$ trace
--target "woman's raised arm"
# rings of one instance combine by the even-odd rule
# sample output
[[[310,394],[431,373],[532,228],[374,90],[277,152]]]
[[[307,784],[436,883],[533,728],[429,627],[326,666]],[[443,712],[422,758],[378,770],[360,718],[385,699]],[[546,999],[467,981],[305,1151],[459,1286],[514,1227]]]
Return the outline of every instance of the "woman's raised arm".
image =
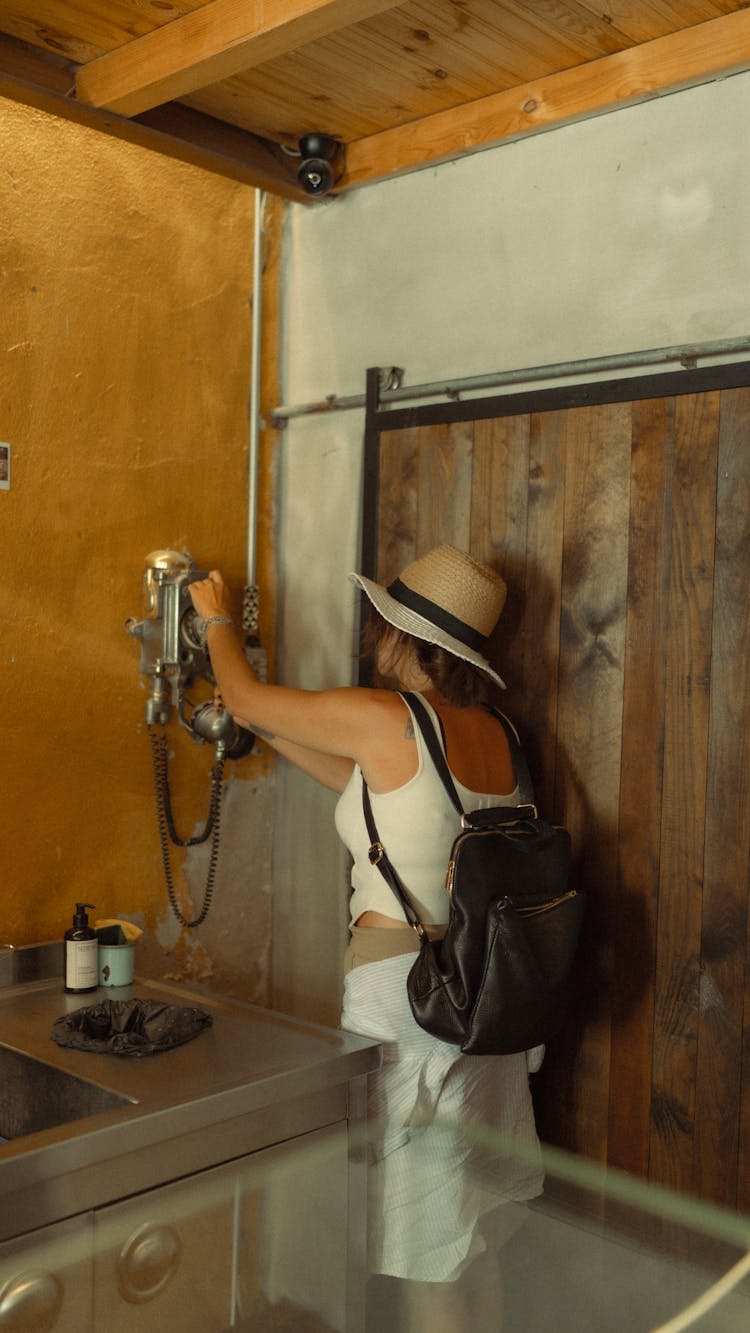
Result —
[[[220,621],[208,624],[207,639],[212,667],[224,705],[236,720],[269,741],[273,748],[332,789],[342,791],[355,763],[367,764],[383,744],[383,724],[391,702],[389,692],[348,687],[311,691],[261,682],[247,661],[233,625],[224,622],[231,617],[227,591],[220,574],[213,570],[208,579],[188,585],[197,614],[207,621],[220,616]]]

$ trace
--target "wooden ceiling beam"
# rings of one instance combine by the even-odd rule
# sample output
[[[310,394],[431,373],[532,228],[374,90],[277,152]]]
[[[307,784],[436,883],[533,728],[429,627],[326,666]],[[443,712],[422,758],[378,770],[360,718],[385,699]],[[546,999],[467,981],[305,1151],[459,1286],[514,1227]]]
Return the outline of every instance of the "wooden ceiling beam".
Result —
[[[77,97],[81,102],[132,116],[165,102],[178,99],[292,51],[341,28],[346,28],[393,7],[396,0],[270,0],[211,0],[207,4],[80,67],[77,79]]]
[[[7,35],[0,33],[0,79],[10,87],[9,80],[21,87],[25,84],[30,88],[36,86],[40,91],[58,95],[63,98],[72,97],[75,90],[75,77],[76,65],[66,58]],[[6,91],[2,95],[12,98],[12,91]]]
[[[741,10],[573,68],[347,144],[347,171],[337,186],[338,192],[435,164],[644,101],[750,68],[750,10]]]
[[[69,62],[10,37],[0,37],[0,96],[27,105],[139,146],[298,202],[311,203],[310,198],[299,187],[288,164],[279,157],[276,146],[226,123],[178,104],[167,104],[133,120],[80,104],[74,97],[75,66]]]

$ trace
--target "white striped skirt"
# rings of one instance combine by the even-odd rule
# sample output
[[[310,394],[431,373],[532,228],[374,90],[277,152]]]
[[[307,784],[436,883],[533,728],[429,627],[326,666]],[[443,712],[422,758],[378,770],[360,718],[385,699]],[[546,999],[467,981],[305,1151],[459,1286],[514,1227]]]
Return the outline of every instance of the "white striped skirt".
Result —
[[[368,1110],[369,1126],[369,1264],[371,1273],[424,1282],[451,1282],[486,1245],[477,1224],[502,1203],[530,1199],[541,1194],[543,1179],[528,1076],[541,1065],[542,1050],[506,1056],[463,1056],[459,1049],[426,1034],[412,1018],[406,993],[406,977],[415,957],[414,952],[353,968],[346,976],[341,1027],[382,1043],[383,1067],[370,1077]]]

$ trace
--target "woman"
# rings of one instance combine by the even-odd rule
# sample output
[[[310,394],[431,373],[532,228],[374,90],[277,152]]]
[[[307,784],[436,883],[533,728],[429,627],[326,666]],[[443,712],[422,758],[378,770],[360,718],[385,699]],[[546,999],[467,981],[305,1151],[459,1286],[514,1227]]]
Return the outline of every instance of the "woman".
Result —
[[[352,854],[351,941],[347,954],[342,1027],[382,1042],[385,1064],[371,1082],[370,1105],[374,1137],[371,1170],[370,1262],[372,1273],[400,1280],[411,1301],[407,1327],[429,1320],[432,1329],[462,1327],[453,1283],[486,1247],[486,1221],[500,1222],[494,1238],[510,1231],[515,1211],[497,1205],[538,1195],[542,1182],[525,1055],[475,1057],[427,1035],[413,1021],[406,995],[406,978],[419,943],[394,895],[368,856],[369,844],[362,808],[362,780],[367,783],[379,836],[431,935],[442,936],[449,916],[444,874],[459,821],[430,760],[406,702],[394,689],[351,687],[314,692],[261,683],[249,668],[232,627],[225,587],[217,572],[189,587],[197,613],[205,620],[208,647],[222,700],[232,716],[317,780],[341,794],[336,811],[336,828]],[[387,589],[359,575],[352,575],[373,606],[365,637],[381,677],[392,678],[398,690],[418,691],[443,736],[448,763],[465,809],[519,800],[507,741],[501,724],[483,706],[501,680],[481,653],[505,603],[506,587],[497,573],[453,546],[441,545],[410,564]],[[501,1158],[480,1142],[483,1127],[524,1145],[521,1159]],[[393,1327],[393,1311],[383,1313],[383,1326]],[[463,1312],[476,1329],[478,1312]]]

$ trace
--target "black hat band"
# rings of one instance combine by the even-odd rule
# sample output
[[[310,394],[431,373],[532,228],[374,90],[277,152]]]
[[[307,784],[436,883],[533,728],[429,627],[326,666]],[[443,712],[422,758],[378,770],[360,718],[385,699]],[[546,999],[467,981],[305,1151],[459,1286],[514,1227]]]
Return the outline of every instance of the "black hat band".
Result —
[[[427,598],[409,588],[399,578],[387,586],[388,593],[403,606],[419,615],[469,648],[479,652],[486,646],[487,638],[473,628]]]

